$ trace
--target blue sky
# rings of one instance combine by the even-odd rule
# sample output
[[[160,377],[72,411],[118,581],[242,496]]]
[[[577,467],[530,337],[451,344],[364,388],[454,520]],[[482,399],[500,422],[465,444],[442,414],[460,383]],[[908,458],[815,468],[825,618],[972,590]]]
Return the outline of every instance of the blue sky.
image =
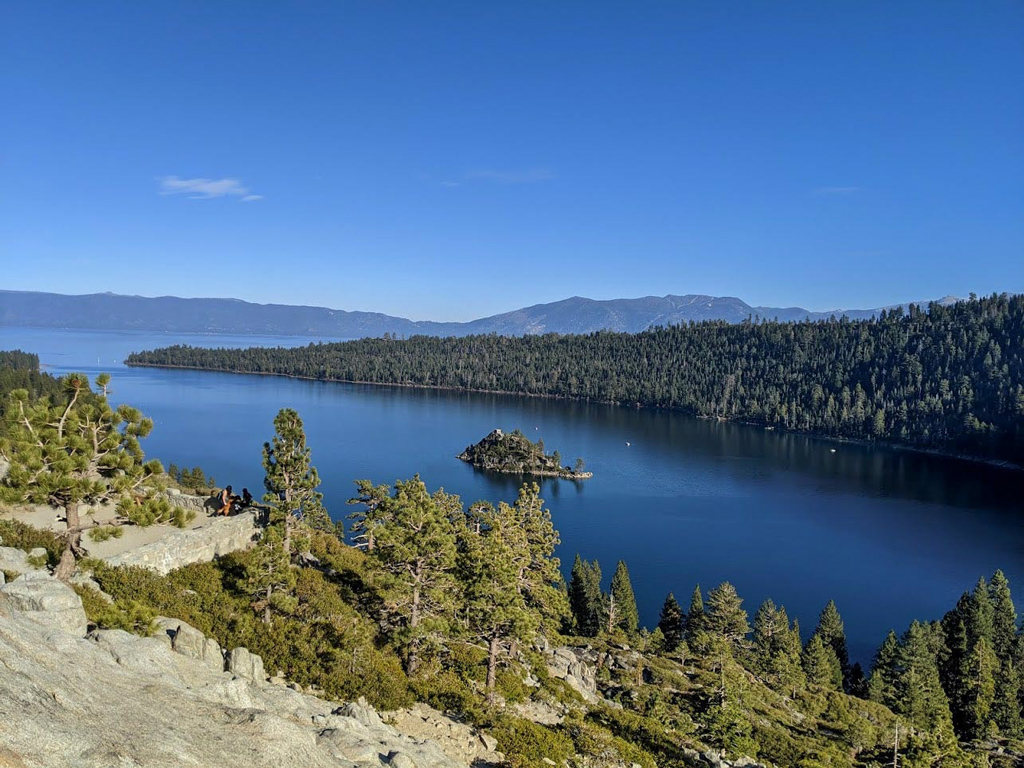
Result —
[[[873,306],[944,295],[1024,290],[1024,9],[1020,2],[551,2],[148,2],[11,2],[0,30],[0,253],[4,288],[80,293],[106,290],[147,295],[217,296],[379,311],[420,319],[466,319],[575,295],[603,298],[673,293],[736,295],[754,304],[824,308]]]

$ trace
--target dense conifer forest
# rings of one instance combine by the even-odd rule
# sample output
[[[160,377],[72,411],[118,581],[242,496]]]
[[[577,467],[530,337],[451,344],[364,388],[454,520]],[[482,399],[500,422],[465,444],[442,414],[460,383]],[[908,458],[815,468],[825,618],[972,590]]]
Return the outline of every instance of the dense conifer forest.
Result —
[[[678,409],[697,416],[749,422],[767,427],[846,438],[879,441],[1024,464],[1024,296],[995,295],[945,306],[939,304],[885,312],[877,319],[858,321],[704,323],[653,329],[639,334],[609,333],[505,337],[491,335],[454,338],[369,339],[296,348],[205,349],[177,346],[130,355],[127,363],[307,377],[314,379],[541,395],[630,405]]]

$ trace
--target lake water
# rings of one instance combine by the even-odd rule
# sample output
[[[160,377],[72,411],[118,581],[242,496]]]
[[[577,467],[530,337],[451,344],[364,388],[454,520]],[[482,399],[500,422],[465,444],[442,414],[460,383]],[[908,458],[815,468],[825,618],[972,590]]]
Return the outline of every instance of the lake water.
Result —
[[[567,572],[575,553],[600,561],[607,583],[618,559],[627,561],[644,622],[653,627],[666,592],[673,591],[685,608],[695,582],[707,589],[726,579],[734,582],[750,614],[769,595],[800,619],[806,639],[827,599],[835,598],[845,622],[852,656],[867,662],[890,627],[902,632],[912,619],[937,619],[980,577],[1002,567],[1017,589],[1018,605],[1024,592],[1024,475],[979,464],[901,451],[858,446],[694,419],[679,414],[537,399],[311,382],[280,378],[123,367],[121,362],[130,351],[181,342],[208,346],[305,345],[310,339],[170,335],[0,328],[0,348],[34,351],[51,373],[111,371],[113,400],[139,406],[156,424],[144,446],[148,455],[183,465],[200,465],[220,482],[262,493],[261,445],[272,436],[272,419],[280,407],[294,407],[303,417],[329,509],[335,518],[344,517],[356,477],[388,483],[420,473],[426,484],[460,494],[464,501],[515,499],[519,479],[482,473],[453,457],[494,428],[519,428],[571,462],[581,455],[595,477],[583,483],[545,479],[541,489],[561,534],[563,567]]]

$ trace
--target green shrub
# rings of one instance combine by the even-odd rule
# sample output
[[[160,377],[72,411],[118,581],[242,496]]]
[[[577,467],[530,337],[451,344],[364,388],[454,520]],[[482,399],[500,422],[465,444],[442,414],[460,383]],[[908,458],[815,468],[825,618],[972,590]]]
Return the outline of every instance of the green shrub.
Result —
[[[422,701],[440,711],[450,713],[476,723],[481,721],[483,714],[480,697],[466,679],[452,670],[448,669],[435,674],[412,680],[410,686],[417,700]]]
[[[14,519],[0,520],[0,545],[20,549],[27,552],[40,547],[45,549],[47,553],[46,562],[41,565],[55,566],[59,561],[63,548],[63,541],[58,535],[51,531],[38,529]]]
[[[125,496],[118,503],[117,510],[120,515],[132,523],[141,527],[147,527],[157,523],[170,524],[180,528],[184,527],[195,518],[195,512],[176,505],[172,505],[167,499],[161,496],[150,496],[140,500]]]
[[[88,620],[101,629],[120,629],[144,636],[151,636],[154,630],[155,612],[138,601],[131,601],[122,605],[110,603],[94,589],[88,586],[74,585],[74,590],[80,597]]]
[[[524,670],[516,664],[514,667],[498,670],[496,677],[496,689],[508,703],[516,703],[524,701],[529,697],[532,689],[523,682]]]
[[[90,539],[95,542],[101,542],[106,541],[112,538],[120,539],[123,535],[123,529],[119,526],[101,526],[90,530],[89,535]]]
[[[490,733],[498,741],[498,749],[504,753],[510,768],[535,768],[544,764],[545,757],[560,765],[571,758],[574,753],[573,740],[563,733],[521,718],[506,715],[499,718]]]

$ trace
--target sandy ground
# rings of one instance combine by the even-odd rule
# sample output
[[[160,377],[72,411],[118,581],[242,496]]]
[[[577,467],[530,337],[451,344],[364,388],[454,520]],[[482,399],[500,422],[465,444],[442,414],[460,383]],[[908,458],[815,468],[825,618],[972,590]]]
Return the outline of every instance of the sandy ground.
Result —
[[[100,558],[107,558],[158,540],[179,529],[172,525],[155,524],[147,527],[125,525],[121,527],[123,534],[121,538],[112,538],[102,542],[92,542],[87,532],[83,537],[83,544],[91,555]],[[37,528],[62,532],[67,529],[63,510],[43,505],[32,505],[0,509],[0,519],[15,519]],[[115,513],[113,505],[99,505],[90,507],[83,505],[80,509],[80,515],[84,523],[88,518],[102,523],[113,519]],[[214,518],[201,512],[184,528],[189,529],[201,528],[210,523]]]

